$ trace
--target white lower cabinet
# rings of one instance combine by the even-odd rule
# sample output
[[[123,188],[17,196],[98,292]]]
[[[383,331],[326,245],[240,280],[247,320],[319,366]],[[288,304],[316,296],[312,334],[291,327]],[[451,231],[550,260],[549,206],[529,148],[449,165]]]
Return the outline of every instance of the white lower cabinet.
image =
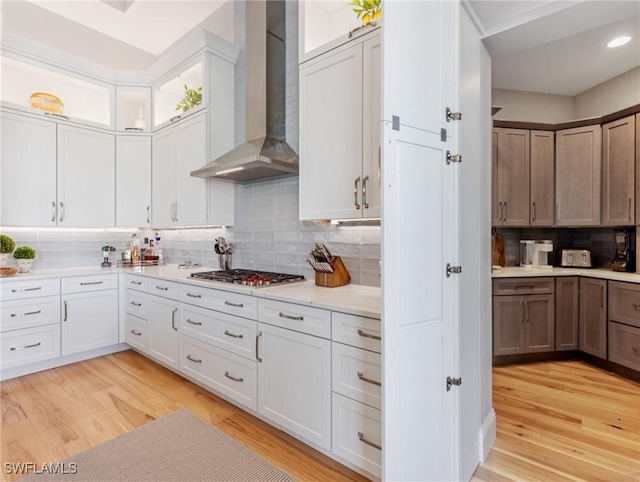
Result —
[[[178,326],[179,320],[178,316],[179,303],[174,300],[168,299],[153,295],[149,295],[148,302],[148,354],[170,367],[174,368],[178,368],[178,358],[179,354],[178,337]]]
[[[180,333],[180,356],[179,369],[184,373],[213,389],[241,404],[253,410],[257,410],[257,369],[256,362],[215,347]]]
[[[258,323],[258,412],[283,427],[321,447],[330,450],[331,446],[331,341],[263,323]]]
[[[381,477],[381,459],[382,451],[381,442],[382,438],[381,427],[381,411],[333,392],[332,401],[333,422],[332,427],[332,452],[377,477]]]
[[[0,370],[12,368],[36,362],[58,357],[60,356],[60,323],[0,333]]]
[[[381,409],[381,355],[338,343],[332,343],[332,390],[378,409]]]
[[[147,354],[149,343],[148,323],[146,319],[143,319],[127,313],[125,315],[125,342],[135,348]]]
[[[56,296],[49,296],[32,299],[26,299],[10,301],[3,301],[0,308],[1,332],[58,323],[60,322],[60,298],[57,294]]]

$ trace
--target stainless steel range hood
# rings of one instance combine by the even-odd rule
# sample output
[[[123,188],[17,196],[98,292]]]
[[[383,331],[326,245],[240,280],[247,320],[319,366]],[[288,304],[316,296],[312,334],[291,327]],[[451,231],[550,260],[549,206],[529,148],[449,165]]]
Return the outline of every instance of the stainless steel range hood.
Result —
[[[281,0],[246,1],[246,43],[245,47],[246,109],[246,142],[197,170],[191,172],[191,176],[215,179],[243,183],[298,174],[298,155],[285,141],[285,80],[285,32],[284,28],[285,14],[285,2]]]

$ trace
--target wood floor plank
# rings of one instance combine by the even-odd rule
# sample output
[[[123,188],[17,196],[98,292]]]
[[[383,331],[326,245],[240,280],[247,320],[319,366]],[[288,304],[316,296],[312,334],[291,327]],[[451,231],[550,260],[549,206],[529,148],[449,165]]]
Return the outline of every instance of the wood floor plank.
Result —
[[[39,436],[39,432],[29,419],[24,419],[17,422],[2,426],[0,445],[0,455],[2,459],[2,465],[3,471],[7,480],[16,480],[26,474],[12,473],[6,472],[15,472],[15,470],[7,471],[5,464],[35,463],[38,469],[45,463],[56,461]]]

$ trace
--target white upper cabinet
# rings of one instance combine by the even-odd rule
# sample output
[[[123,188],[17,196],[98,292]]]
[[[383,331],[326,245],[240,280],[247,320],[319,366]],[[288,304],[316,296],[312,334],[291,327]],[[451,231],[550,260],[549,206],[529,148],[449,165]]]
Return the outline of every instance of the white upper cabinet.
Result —
[[[151,132],[151,87],[123,86],[116,86],[116,126],[118,131],[129,132]]]
[[[207,101],[205,89],[207,80],[205,76],[206,60],[201,55],[195,60],[173,71],[158,82],[154,87],[154,130],[193,114],[207,106]]]
[[[116,226],[123,228],[141,227],[150,225],[151,221],[151,136],[133,136],[123,135],[116,137]]]
[[[343,44],[380,26],[379,18],[374,19],[371,23],[365,24],[362,19],[358,18],[349,2],[344,2],[329,0],[304,0],[299,2],[299,62],[302,63]]]
[[[87,124],[97,127],[114,129],[114,113],[112,107],[115,90],[113,85],[91,79],[47,64],[40,66],[5,56],[0,58],[0,66],[2,70],[2,84],[1,101],[8,107],[61,119]]]
[[[300,220],[324,219],[336,219],[380,217],[380,36],[375,34],[337,49],[302,65],[300,71]]]

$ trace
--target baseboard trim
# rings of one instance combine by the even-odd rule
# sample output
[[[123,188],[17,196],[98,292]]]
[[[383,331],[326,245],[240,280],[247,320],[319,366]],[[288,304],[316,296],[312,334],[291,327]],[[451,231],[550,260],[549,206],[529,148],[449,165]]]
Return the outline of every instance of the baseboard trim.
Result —
[[[485,461],[496,439],[496,415],[494,409],[491,408],[490,412],[484,419],[480,429],[480,461],[481,463]]]

